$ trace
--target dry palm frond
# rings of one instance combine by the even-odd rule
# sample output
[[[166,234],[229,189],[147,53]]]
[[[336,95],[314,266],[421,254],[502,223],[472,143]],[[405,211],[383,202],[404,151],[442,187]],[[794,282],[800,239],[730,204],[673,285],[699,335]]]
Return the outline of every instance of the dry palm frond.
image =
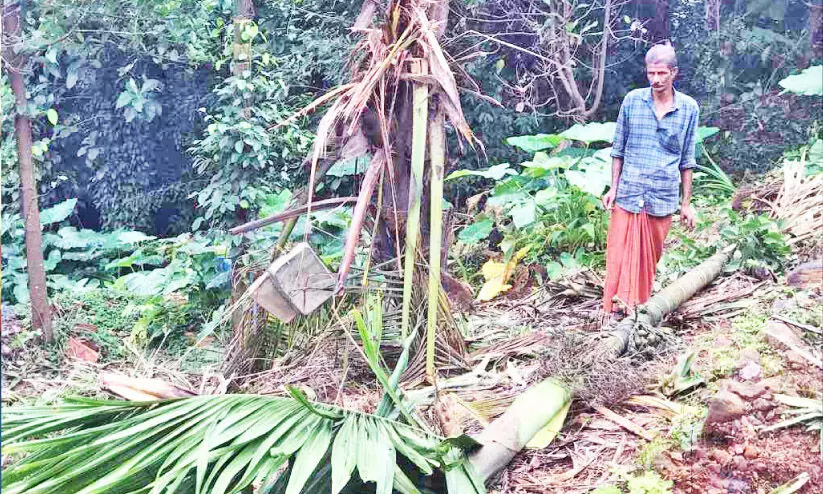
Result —
[[[783,221],[783,230],[793,236],[787,243],[792,244],[808,239],[819,231],[819,227],[823,221],[823,173],[807,177],[805,161],[787,161],[784,165],[784,180],[783,185],[773,206],[772,216],[778,218]]]

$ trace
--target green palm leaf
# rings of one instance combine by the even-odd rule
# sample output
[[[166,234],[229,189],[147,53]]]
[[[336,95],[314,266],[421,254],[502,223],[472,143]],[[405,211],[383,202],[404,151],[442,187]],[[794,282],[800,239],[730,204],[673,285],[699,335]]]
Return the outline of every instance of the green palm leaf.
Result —
[[[484,493],[484,486],[473,477],[459,448],[444,449],[439,438],[419,429],[392,420],[292,398],[245,395],[223,395],[150,402],[101,401],[78,398],[57,406],[5,408],[2,415],[3,453],[26,455],[2,473],[3,493],[206,493],[213,494],[236,493],[254,484],[271,493],[360,492],[364,482],[374,482],[377,494],[431,492],[419,484],[434,469],[444,469],[449,492]]]

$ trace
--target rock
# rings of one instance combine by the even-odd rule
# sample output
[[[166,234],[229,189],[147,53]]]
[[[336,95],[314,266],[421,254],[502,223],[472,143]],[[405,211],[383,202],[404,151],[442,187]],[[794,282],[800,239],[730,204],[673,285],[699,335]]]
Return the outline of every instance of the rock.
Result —
[[[812,363],[823,368],[823,362],[811,352],[809,347],[799,334],[790,326],[781,322],[775,321],[770,321],[765,328],[766,337],[770,344],[787,350],[786,357],[792,367],[802,367],[809,363]]]
[[[746,444],[743,453],[743,455],[746,459],[751,460],[758,457],[759,456],[759,452],[756,447],[750,444]]]
[[[780,376],[776,376],[761,380],[761,382],[769,391],[773,392],[780,392],[785,386],[783,378]]]
[[[759,380],[762,376],[762,367],[758,363],[750,361],[745,364],[739,371],[739,375],[741,379],[749,381],[754,381]]]
[[[739,360],[737,366],[738,369],[742,368],[750,363],[754,363],[759,364],[761,360],[761,356],[759,352],[752,348],[743,348],[740,352]]]
[[[67,354],[69,357],[91,363],[96,363],[99,359],[99,352],[93,348],[93,344],[86,340],[74,337],[70,337],[67,346]]]
[[[722,466],[728,465],[732,458],[731,454],[724,450],[717,449],[712,452],[712,455],[716,462]]]
[[[753,409],[763,412],[769,411],[776,408],[776,404],[769,400],[764,398],[757,398],[752,404]]]
[[[734,454],[739,455],[743,454],[745,448],[745,444],[734,444],[732,448]]]
[[[768,391],[762,383],[745,383],[731,380],[727,382],[726,389],[735,394],[748,401],[754,400]]]
[[[708,408],[708,414],[705,422],[707,426],[731,421],[745,414],[745,403],[740,396],[727,390],[721,390],[709,401]]]
[[[764,331],[766,335],[767,340],[771,345],[790,349],[794,346],[805,346],[805,343],[802,339],[792,327],[780,321],[771,320],[767,324]]]

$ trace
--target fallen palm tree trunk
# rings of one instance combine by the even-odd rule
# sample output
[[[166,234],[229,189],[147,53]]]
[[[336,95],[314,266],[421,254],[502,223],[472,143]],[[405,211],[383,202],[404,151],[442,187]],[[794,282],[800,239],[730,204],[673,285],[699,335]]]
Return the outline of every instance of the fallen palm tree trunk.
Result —
[[[736,246],[729,246],[714,255],[690,271],[662,290],[637,309],[635,317],[628,317],[619,323],[606,343],[616,356],[625,352],[628,348],[633,335],[638,327],[653,328],[661,323],[666,316],[672,312],[719,276],[735,250]]]
[[[468,457],[479,477],[486,480],[503,468],[527,445],[539,441],[541,447],[546,447],[562,426],[572,400],[572,393],[569,387],[553,379],[547,379],[532,387],[516,398],[504,414],[489,425],[476,439],[482,446]],[[647,303],[637,309],[637,317],[627,318],[618,325],[607,340],[597,346],[604,352],[596,350],[591,355],[581,355],[590,365],[598,358],[614,359],[626,351],[637,327],[653,328],[661,323],[666,316],[719,276],[735,249],[731,246],[714,255],[651,298]]]
[[[490,424],[475,439],[483,446],[469,456],[469,460],[479,478],[486,480],[509,464],[520,451],[538,437],[543,434],[540,446],[545,447],[561,429],[572,400],[572,394],[567,386],[552,379],[547,379],[527,390],[516,399],[503,415]]]

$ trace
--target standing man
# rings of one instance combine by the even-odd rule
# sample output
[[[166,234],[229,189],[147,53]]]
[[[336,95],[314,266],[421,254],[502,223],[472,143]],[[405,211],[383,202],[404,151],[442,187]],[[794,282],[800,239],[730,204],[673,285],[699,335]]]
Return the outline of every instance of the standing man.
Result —
[[[645,55],[646,74],[651,87],[633,90],[627,94],[620,108],[611,155],[613,159],[611,188],[602,199],[603,206],[611,212],[607,242],[606,263],[607,269],[603,302],[605,315],[612,315],[615,300],[630,309],[647,301],[651,294],[657,264],[662,254],[663,246],[680,199],[680,219],[688,229],[694,228],[695,212],[690,204],[692,187],[692,170],[695,166],[695,149],[699,112],[699,108],[694,99],[673,89],[673,84],[678,72],[675,50],[669,45],[655,45]],[[682,200],[679,192],[682,183]]]

